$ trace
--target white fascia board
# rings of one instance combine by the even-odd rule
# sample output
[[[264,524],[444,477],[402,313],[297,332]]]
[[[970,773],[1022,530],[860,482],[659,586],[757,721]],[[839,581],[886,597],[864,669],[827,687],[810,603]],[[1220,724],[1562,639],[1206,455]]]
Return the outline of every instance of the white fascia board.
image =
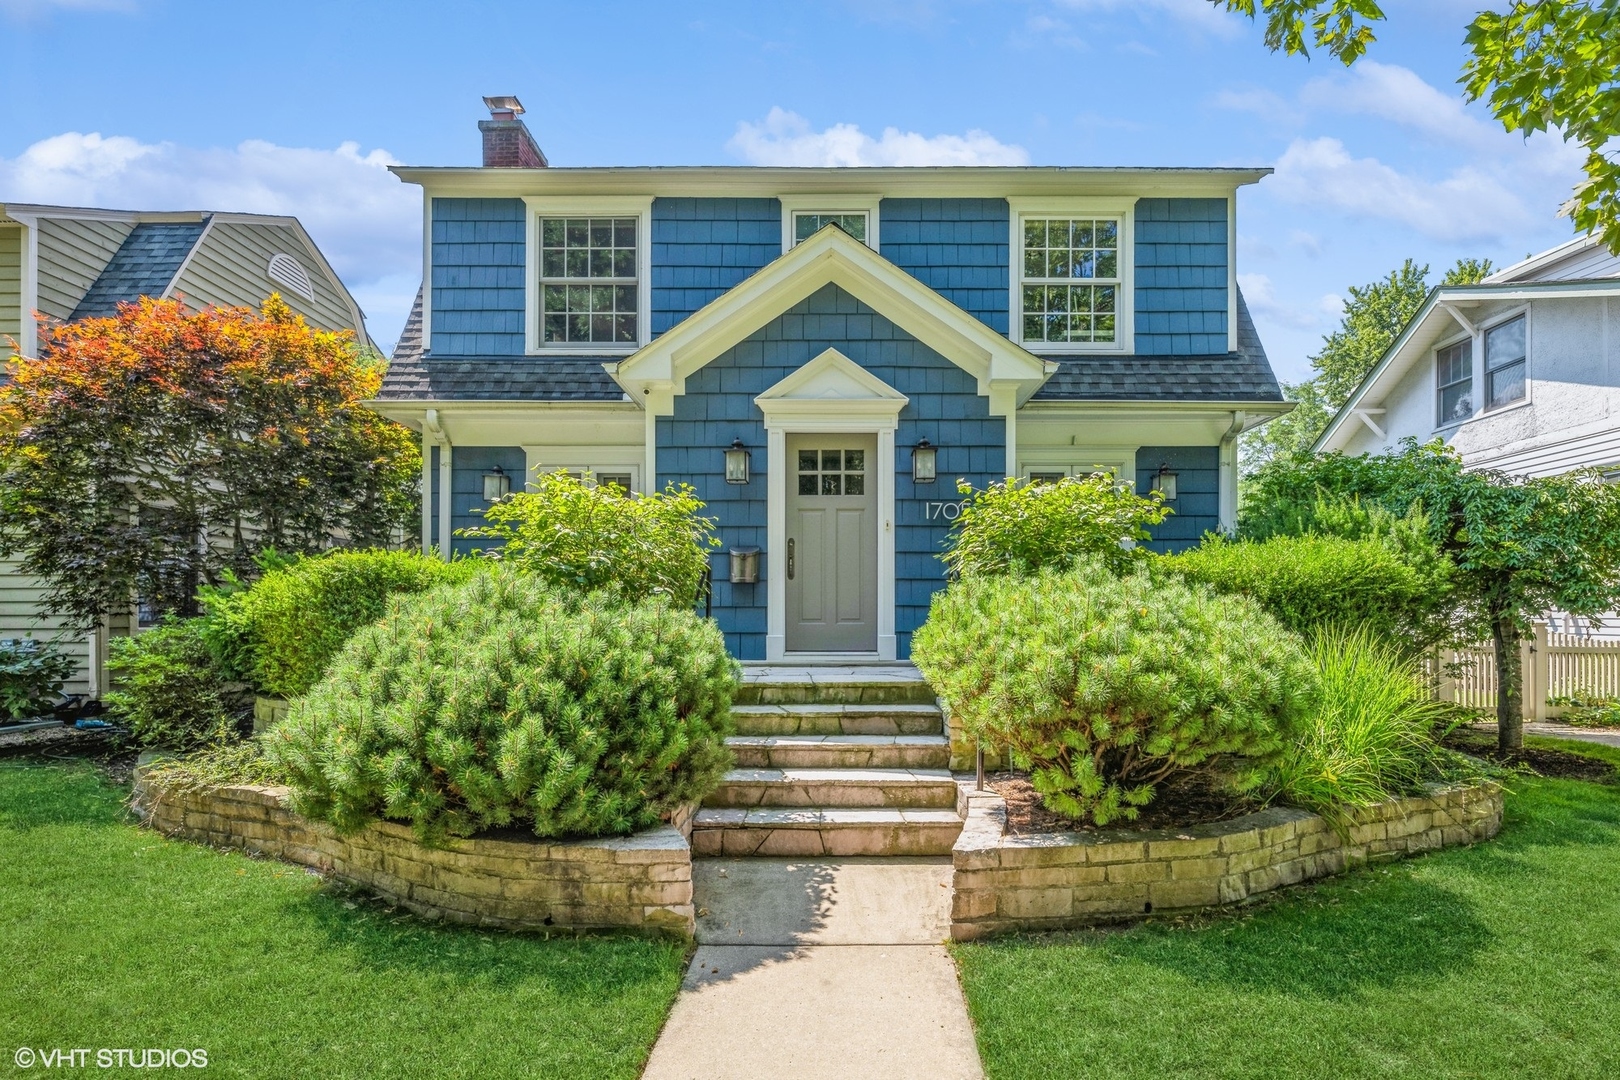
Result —
[[[1587,248],[1596,246],[1601,240],[1598,236],[1591,234],[1577,237],[1506,267],[1482,279],[1481,284],[1513,283],[1528,275],[1533,275],[1539,271]]]
[[[1160,400],[1156,399],[1115,400],[1046,400],[1027,402],[1021,410],[1028,414],[1045,416],[1052,414],[1083,416],[1088,415],[1130,413],[1151,416],[1169,413],[1188,414],[1228,415],[1235,411],[1244,413],[1251,422],[1248,427],[1257,426],[1261,423],[1294,410],[1298,406],[1296,402],[1271,400],[1241,401]]]
[[[537,169],[393,166],[389,169],[405,182],[419,184],[436,196],[507,197],[562,195],[740,196],[771,197],[802,195],[876,194],[882,197],[981,197],[1118,195],[1227,198],[1237,187],[1255,183],[1273,171],[1268,168],[943,167],[853,168],[785,168],[695,166]]]
[[[1441,287],[1432,290],[1417,314],[1410,320],[1398,338],[1368,373],[1334,416],[1312,446],[1313,452],[1342,449],[1344,440],[1341,435],[1347,428],[1355,429],[1357,411],[1368,407],[1368,397],[1385,382],[1386,376],[1397,380],[1404,374],[1413,358],[1422,350],[1409,348],[1435,315],[1453,322],[1456,318],[1441,305],[1441,299],[1456,299],[1451,294],[1443,295]]]
[[[835,229],[826,229],[800,244],[614,367],[610,373],[632,398],[645,404],[651,394],[664,389],[675,395],[683,393],[686,378],[768,322],[829,283],[836,284],[975,377],[982,395],[995,383],[1017,383],[1024,400],[1056,369],[996,332],[861,243]]]

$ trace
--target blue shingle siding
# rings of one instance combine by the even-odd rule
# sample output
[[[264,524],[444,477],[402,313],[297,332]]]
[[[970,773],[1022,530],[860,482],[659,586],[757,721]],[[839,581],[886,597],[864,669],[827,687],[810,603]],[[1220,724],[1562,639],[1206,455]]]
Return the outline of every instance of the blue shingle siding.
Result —
[[[1177,474],[1178,497],[1170,505],[1175,512],[1158,525],[1150,528],[1152,538],[1146,545],[1157,552],[1179,551],[1197,545],[1204,534],[1219,529],[1219,449],[1213,446],[1142,446],[1136,452],[1137,491],[1145,493],[1153,488],[1159,468],[1167,463]]]
[[[73,311],[70,321],[91,317],[115,316],[117,303],[133,301],[142,296],[160,297],[168,287],[206,228],[204,222],[150,222],[136,224]]]
[[[525,351],[525,205],[521,199],[433,198],[432,203],[432,308],[430,354],[438,356],[522,356]]]
[[[675,415],[657,420],[658,483],[690,482],[718,521],[723,547],[715,554],[713,610],[734,655],[744,659],[763,659],[767,624],[767,564],[763,557],[759,584],[732,586],[727,580],[726,549],[733,546],[767,547],[767,472],[770,468],[763,417],[752,399],[831,346],[909,397],[896,435],[896,622],[900,656],[908,655],[910,634],[925,618],[930,597],[943,583],[943,568],[937,557],[950,523],[945,518],[926,520],[926,502],[956,500],[954,480],[960,476],[981,487],[1005,475],[1005,428],[1003,419],[991,416],[973,378],[837,286],[827,285],[688,378],[684,394],[675,399]],[[917,486],[911,481],[909,448],[924,436],[940,447],[937,484]],[[751,484],[727,485],[723,476],[723,448],[739,436],[751,450]]]
[[[880,254],[1003,335],[1009,333],[1009,205],[1004,199],[884,199],[879,206]]]
[[[782,254],[781,202],[773,198],[658,198],[653,201],[651,231],[651,332],[654,337],[663,333]]]
[[[500,542],[455,536],[456,532],[483,524],[483,475],[497,465],[512,479],[513,490],[521,490],[526,474],[526,456],[522,447],[491,447],[457,446],[451,450],[451,471],[452,551],[458,555],[466,555],[482,549],[500,546]],[[438,512],[440,448],[434,446],[431,450],[432,482],[430,501],[432,542],[436,549],[439,542],[439,521]]]
[[[1225,199],[1173,199],[1151,198],[1136,202],[1135,271],[1135,351],[1139,354],[1205,355],[1226,353],[1228,300],[1227,203]]]

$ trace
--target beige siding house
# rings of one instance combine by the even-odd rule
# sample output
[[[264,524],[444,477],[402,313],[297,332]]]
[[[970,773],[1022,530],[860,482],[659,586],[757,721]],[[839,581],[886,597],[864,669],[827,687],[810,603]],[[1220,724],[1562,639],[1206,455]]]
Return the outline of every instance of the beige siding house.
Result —
[[[144,297],[181,298],[194,310],[214,306],[257,306],[274,291],[313,325],[330,330],[350,330],[369,342],[360,308],[296,218],[211,212],[135,212],[0,202],[0,361],[17,353],[35,355],[38,345],[35,313],[55,323],[114,314],[118,303]],[[77,633],[60,617],[40,609],[40,582],[17,572],[15,562],[0,560],[0,639],[29,636],[57,640],[81,659],[79,672],[66,690],[96,696],[106,684],[104,665],[108,638],[130,632],[134,612],[117,614],[92,633]]]

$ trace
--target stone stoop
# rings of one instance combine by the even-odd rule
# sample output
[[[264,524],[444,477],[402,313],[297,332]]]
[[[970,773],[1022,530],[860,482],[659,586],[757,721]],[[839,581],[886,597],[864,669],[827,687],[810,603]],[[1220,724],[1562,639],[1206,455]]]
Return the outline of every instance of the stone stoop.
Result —
[[[749,668],[733,709],[737,733],[728,740],[738,764],[706,800],[693,821],[693,856],[769,856],[948,855],[962,828],[944,721],[931,690],[910,664],[838,668],[759,666]]]

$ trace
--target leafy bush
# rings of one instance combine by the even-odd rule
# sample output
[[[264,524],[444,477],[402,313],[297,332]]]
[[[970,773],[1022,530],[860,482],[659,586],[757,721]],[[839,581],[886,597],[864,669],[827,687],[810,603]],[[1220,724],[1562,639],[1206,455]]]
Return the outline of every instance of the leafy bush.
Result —
[[[402,551],[334,551],[270,569],[245,592],[216,592],[204,598],[207,614],[204,626],[210,644],[224,671],[250,680],[269,694],[290,698],[310,690],[355,631],[380,619],[392,594],[420,592],[447,582],[464,581],[479,568],[474,560],[447,563],[437,557]]]
[[[1401,642],[1404,649],[1415,653],[1447,634],[1447,562],[1437,559],[1417,566],[1383,538],[1353,540],[1330,536],[1279,536],[1259,542],[1207,538],[1199,547],[1162,558],[1159,565],[1223,593],[1250,596],[1288,628],[1305,635],[1331,625],[1363,628],[1379,637]]]
[[[709,792],[732,761],[724,744],[736,671],[716,626],[662,597],[629,602],[608,591],[584,595],[502,569],[418,596],[395,598],[383,620],[355,634],[318,687],[294,703],[289,718],[264,736],[268,756],[289,778],[298,811],[350,831],[379,816],[409,821],[425,840],[527,821],[540,836],[623,834],[652,824],[674,807]]]
[[[957,488],[965,498],[944,558],[952,578],[1005,574],[1034,574],[1049,568],[1067,568],[1083,557],[1104,562],[1116,574],[1145,552],[1130,545],[1148,538],[1147,526],[1161,522],[1170,512],[1158,491],[1140,497],[1105,472],[1087,477],[1069,477],[1053,483],[1006,480],[978,492],[964,481]]]
[[[1576,726],[1599,727],[1620,727],[1620,700],[1584,692],[1578,692],[1572,695],[1549,698],[1549,704],[1563,708],[1560,719],[1564,722]]]
[[[21,719],[48,712],[56,705],[61,688],[77,667],[77,660],[63,653],[55,642],[26,638],[0,640],[0,718]]]
[[[110,642],[109,670],[113,673],[115,689],[104,696],[111,712],[128,726],[139,744],[182,751],[235,739],[249,711],[245,692],[229,683],[217,666],[201,634],[201,620],[168,620],[133,637],[115,638]]]
[[[466,536],[504,540],[504,547],[489,554],[549,583],[585,592],[614,587],[630,598],[662,595],[681,605],[691,606],[697,601],[710,550],[721,544],[713,535],[714,521],[698,514],[705,506],[689,485],[671,485],[662,492],[635,495],[611,484],[598,485],[560,471],[537,477],[526,492],[511,495],[485,510],[486,526],[462,531]]]
[[[1144,571],[1116,578],[1101,561],[1088,561],[1069,572],[1046,571],[1035,577],[966,577],[935,595],[928,620],[913,636],[912,658],[949,709],[973,735],[1010,751],[1016,764],[1032,769],[1031,781],[1050,810],[1103,824],[1116,818],[1132,819],[1153,798],[1157,782],[1226,754],[1264,760],[1276,755],[1308,711],[1315,686],[1314,672],[1299,640],[1246,598],[1221,596],[1171,577],[1158,581]]]
[[[1437,728],[1450,711],[1448,705],[1435,701],[1428,685],[1412,661],[1365,629],[1348,632],[1330,630],[1317,635],[1309,648],[1321,689],[1311,718],[1267,772],[1264,784],[1274,795],[1291,804],[1315,811],[1343,829],[1352,810],[1416,791],[1426,782],[1456,777],[1459,769],[1468,772],[1464,758],[1438,745]]]

